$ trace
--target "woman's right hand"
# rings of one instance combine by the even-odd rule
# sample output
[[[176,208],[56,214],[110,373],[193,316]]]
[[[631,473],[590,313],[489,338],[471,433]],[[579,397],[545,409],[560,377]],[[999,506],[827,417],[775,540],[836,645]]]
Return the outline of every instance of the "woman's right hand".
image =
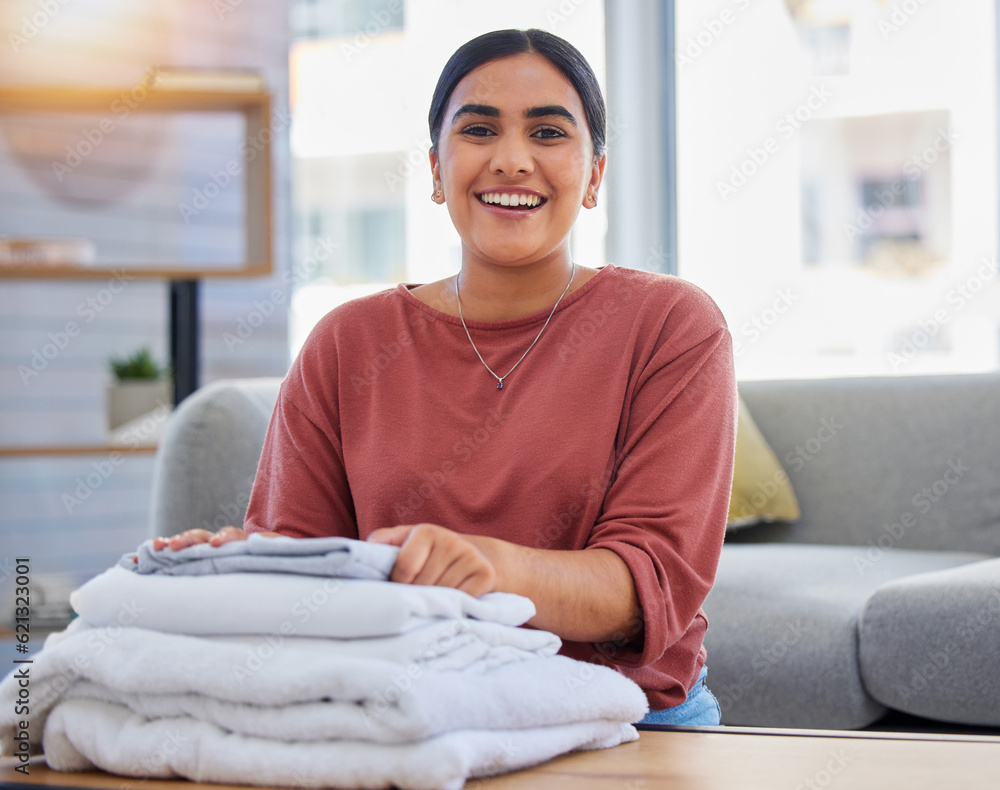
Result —
[[[216,547],[232,541],[246,540],[248,535],[243,529],[233,526],[227,526],[214,533],[204,529],[192,529],[168,538],[159,537],[154,539],[153,544],[154,551],[159,551],[165,548],[177,551],[199,543],[207,543]],[[279,533],[269,532],[258,533],[268,537],[278,537]]]

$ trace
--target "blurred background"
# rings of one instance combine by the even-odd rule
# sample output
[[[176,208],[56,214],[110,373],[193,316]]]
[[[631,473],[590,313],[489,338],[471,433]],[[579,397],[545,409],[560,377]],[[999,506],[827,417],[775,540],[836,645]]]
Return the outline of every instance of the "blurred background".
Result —
[[[139,269],[173,266],[176,279],[199,279],[198,380],[283,375],[314,322],[341,301],[403,282],[423,282],[453,274],[460,260],[459,241],[444,209],[431,203],[426,115],[434,83],[449,54],[470,37],[501,27],[541,27],[568,39],[586,55],[605,87],[610,115],[608,175],[598,209],[582,213],[573,235],[574,258],[585,266],[616,265],[674,273],[705,288],[724,310],[735,341],[740,379],[975,373],[1000,366],[1000,303],[997,285],[997,17],[993,0],[938,3],[915,0],[632,0],[511,0],[500,5],[440,0],[7,0],[0,5],[0,88],[60,86],[106,89],[116,98],[89,112],[0,110],[0,603],[8,598],[13,557],[31,556],[34,576],[51,592],[53,619],[64,616],[65,592],[145,539],[155,438],[167,409],[135,426],[134,442],[109,435],[105,414],[111,360],[147,347],[161,366],[170,361],[172,278],[129,276]],[[156,69],[199,70],[233,89],[270,94],[266,152],[233,110],[144,113],[142,107]],[[98,279],[36,279],[3,275],[4,237],[85,239],[80,263],[119,272]],[[238,277],[251,254],[246,227],[263,220],[253,199],[251,151],[270,157],[270,275]]]

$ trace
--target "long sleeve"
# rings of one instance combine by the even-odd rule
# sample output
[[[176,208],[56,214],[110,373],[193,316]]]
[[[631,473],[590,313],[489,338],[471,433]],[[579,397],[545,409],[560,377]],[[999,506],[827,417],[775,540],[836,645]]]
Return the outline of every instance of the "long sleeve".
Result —
[[[353,502],[345,469],[336,393],[329,383],[337,381],[338,347],[326,321],[313,332],[282,385],[265,439],[244,526],[247,532],[273,531],[293,537],[339,536],[357,538],[358,534]]]
[[[628,400],[616,468],[601,513],[588,542],[588,548],[607,548],[617,552],[631,569],[643,613],[644,638],[638,651],[635,642],[624,639],[597,647],[617,665],[636,667],[652,664],[688,632],[701,615],[700,608],[713,583],[724,536],[732,478],[736,417],[736,395],[731,338],[724,325],[702,339],[705,314],[713,318],[714,305],[705,305],[680,327],[665,326]]]

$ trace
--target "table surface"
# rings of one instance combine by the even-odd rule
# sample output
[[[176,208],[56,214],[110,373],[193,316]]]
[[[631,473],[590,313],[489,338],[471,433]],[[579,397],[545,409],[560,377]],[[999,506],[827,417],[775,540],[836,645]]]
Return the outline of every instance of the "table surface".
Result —
[[[853,790],[882,790],[899,787],[909,790],[940,790],[943,786],[968,790],[995,790],[1000,784],[1000,737],[922,736],[821,731],[764,730],[724,728],[673,728],[656,731],[643,731],[639,741],[606,750],[566,754],[536,767],[502,776],[467,782],[466,790],[730,790],[802,790],[814,788],[849,788]],[[28,777],[16,771],[8,757],[0,768],[0,789],[21,790],[31,787],[118,790],[191,790],[196,787],[225,790],[233,785],[127,778],[101,773],[61,773],[49,770],[43,763],[30,763]]]

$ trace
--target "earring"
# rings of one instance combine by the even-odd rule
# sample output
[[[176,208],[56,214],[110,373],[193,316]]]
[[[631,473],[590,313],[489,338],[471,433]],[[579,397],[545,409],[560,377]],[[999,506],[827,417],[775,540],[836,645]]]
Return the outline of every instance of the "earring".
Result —
[[[595,195],[591,194],[587,196],[587,200],[588,202],[592,207],[597,205],[597,199]]]
[[[441,189],[436,189],[431,196],[432,201],[436,201],[441,199],[443,193]]]

